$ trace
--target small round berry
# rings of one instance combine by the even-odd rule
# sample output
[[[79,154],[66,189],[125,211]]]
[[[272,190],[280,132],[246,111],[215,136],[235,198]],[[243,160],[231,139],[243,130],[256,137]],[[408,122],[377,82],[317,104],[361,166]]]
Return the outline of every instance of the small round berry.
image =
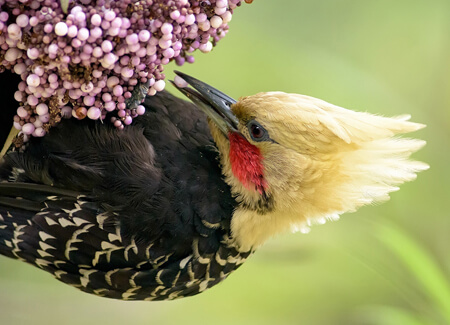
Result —
[[[87,116],[91,119],[96,120],[101,116],[101,110],[97,107],[93,106],[92,108],[91,106],[87,112]]]
[[[64,36],[66,35],[68,31],[68,27],[66,23],[62,22],[58,22],[55,26],[55,34],[59,36]]]

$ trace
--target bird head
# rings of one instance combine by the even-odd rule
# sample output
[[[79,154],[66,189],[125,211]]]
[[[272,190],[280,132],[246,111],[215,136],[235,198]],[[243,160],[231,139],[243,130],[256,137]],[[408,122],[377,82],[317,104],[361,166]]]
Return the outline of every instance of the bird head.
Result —
[[[238,203],[231,221],[232,238],[242,250],[255,249],[272,236],[287,230],[308,231],[310,224],[323,223],[328,219],[337,219],[341,213],[354,211],[361,206],[389,200],[389,192],[398,190],[398,185],[416,178],[416,173],[429,168],[426,164],[408,159],[410,155],[424,146],[425,141],[399,137],[395,135],[416,131],[425,125],[408,121],[409,115],[390,118],[345,109],[315,98],[302,95],[279,92],[260,93],[235,100],[212,87],[190,76],[177,72],[191,87],[177,87],[208,115],[210,129],[220,154],[223,175]]]

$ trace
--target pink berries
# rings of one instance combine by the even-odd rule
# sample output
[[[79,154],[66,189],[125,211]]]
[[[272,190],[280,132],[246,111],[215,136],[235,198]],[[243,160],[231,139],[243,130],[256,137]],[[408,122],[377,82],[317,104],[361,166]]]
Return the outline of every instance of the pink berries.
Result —
[[[197,49],[203,52],[210,52],[215,44],[226,35],[233,11],[242,0],[177,0],[144,0],[137,2],[133,0],[70,0],[68,7],[60,8],[60,1],[34,0],[31,5],[21,5],[25,1],[9,0],[0,0],[0,51],[1,63],[0,70],[9,69],[21,76],[23,80],[14,96],[20,103],[14,125],[27,135],[42,136],[63,117],[103,119],[107,113],[117,111],[112,123],[120,129],[132,123],[134,117],[144,114],[145,108],[141,104],[145,94],[153,95],[165,88],[164,66],[174,60],[178,65],[195,62],[191,53]]]

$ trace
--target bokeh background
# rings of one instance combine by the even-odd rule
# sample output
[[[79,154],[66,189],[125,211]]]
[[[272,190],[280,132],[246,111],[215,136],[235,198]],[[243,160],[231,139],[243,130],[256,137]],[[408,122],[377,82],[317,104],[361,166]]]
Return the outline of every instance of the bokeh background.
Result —
[[[250,5],[245,4],[235,11],[228,36],[209,54],[197,54],[195,64],[181,67],[170,65],[166,68],[168,78],[173,78],[172,70],[177,68],[209,83],[236,98],[261,91],[280,90],[311,95],[347,108],[386,115],[412,114],[414,120],[429,126],[413,135],[426,140],[429,144],[414,157],[430,164],[432,169],[420,174],[416,181],[406,184],[384,205],[363,208],[355,213],[342,216],[341,220],[314,227],[310,234],[290,234],[271,240],[225,282],[198,296],[171,302],[129,302],[115,301],[84,294],[55,280],[49,275],[23,263],[0,257],[0,324],[258,324],[380,324],[413,325],[450,324],[450,219],[448,206],[450,199],[450,59],[450,1],[446,0],[286,0],[272,1],[256,0]]]

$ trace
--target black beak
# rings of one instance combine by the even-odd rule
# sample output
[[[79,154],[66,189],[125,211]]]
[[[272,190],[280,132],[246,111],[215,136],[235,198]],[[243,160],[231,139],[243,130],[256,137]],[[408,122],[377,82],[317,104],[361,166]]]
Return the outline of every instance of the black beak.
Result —
[[[216,89],[201,81],[178,71],[174,72],[193,88],[185,87],[181,87],[172,81],[172,84],[202,110],[218,127],[226,136],[230,131],[234,132],[238,132],[238,120],[229,107],[237,101]]]

